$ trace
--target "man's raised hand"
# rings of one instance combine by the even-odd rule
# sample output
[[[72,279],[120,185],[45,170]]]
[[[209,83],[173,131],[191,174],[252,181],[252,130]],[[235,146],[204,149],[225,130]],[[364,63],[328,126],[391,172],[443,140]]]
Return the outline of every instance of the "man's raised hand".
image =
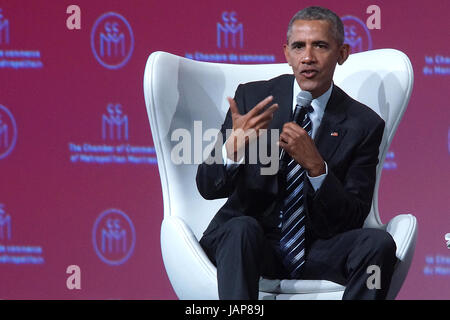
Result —
[[[278,104],[273,104],[265,110],[263,109],[273,101],[273,97],[269,96],[260,102],[248,112],[242,115],[240,114],[236,103],[232,98],[228,97],[227,98],[229,102],[232,119],[233,129],[231,134],[226,143],[227,156],[234,161],[238,161],[242,156],[246,146],[258,137],[261,133],[261,129],[267,129],[268,126],[273,117],[273,113],[278,109]]]

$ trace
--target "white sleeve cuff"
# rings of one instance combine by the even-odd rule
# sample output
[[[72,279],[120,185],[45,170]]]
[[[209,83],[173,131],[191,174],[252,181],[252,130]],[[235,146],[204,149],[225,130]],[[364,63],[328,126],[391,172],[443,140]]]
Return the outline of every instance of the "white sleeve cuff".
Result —
[[[314,191],[316,191],[320,188],[328,173],[328,167],[326,162],[324,160],[326,172],[324,174],[314,177],[310,177],[306,171],[306,174],[307,176],[310,181],[310,182],[314,189]]]
[[[228,171],[228,169],[231,169],[236,168],[241,164],[243,163],[244,157],[243,157],[237,162],[236,162],[232,160],[227,157],[226,144],[226,142],[225,142],[222,147],[222,153],[223,163]]]

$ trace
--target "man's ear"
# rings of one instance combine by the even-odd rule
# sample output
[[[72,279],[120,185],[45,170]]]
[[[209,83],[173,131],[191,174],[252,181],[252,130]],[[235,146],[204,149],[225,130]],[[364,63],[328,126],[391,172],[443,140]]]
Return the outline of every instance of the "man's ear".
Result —
[[[350,47],[349,45],[344,43],[344,44],[340,46],[339,53],[338,64],[341,65],[346,61],[350,53]]]
[[[286,60],[289,66],[292,66],[289,60],[290,60],[289,57],[289,51],[288,53],[289,48],[288,44],[284,44],[283,46],[283,50],[285,57]]]

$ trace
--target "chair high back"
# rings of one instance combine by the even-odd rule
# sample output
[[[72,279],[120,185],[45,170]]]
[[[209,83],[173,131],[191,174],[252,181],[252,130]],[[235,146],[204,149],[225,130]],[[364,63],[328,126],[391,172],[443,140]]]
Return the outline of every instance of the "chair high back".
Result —
[[[158,160],[164,203],[164,217],[177,216],[189,226],[198,240],[209,222],[225,200],[204,200],[198,192],[195,183],[197,165],[203,160],[199,155],[198,151],[211,144],[203,134],[209,129],[219,129],[224,119],[229,106],[226,97],[233,96],[238,84],[256,80],[269,79],[278,75],[293,72],[287,63],[259,65],[239,65],[199,62],[162,52],[155,52],[148,58],[144,78],[144,92],[151,129]],[[393,49],[382,49],[353,54],[342,66],[337,66],[333,82],[355,99],[369,106],[385,120],[386,126],[380,149],[376,183],[371,211],[365,222],[365,227],[381,227],[378,209],[378,188],[385,157],[396,130],[408,103],[412,88],[413,78],[412,66],[405,54]],[[181,158],[186,160],[191,164],[176,164]]]

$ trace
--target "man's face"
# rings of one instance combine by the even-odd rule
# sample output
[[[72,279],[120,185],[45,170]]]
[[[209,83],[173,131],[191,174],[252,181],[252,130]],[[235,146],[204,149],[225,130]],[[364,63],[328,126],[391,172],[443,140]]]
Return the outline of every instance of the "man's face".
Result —
[[[348,44],[339,46],[337,40],[333,37],[331,24],[325,20],[296,20],[292,26],[292,32],[289,39],[289,43],[284,45],[284,52],[287,61],[292,68],[296,79],[302,90],[310,91],[314,99],[328,90],[331,84],[335,68],[337,63],[342,64],[347,59],[349,52]]]

